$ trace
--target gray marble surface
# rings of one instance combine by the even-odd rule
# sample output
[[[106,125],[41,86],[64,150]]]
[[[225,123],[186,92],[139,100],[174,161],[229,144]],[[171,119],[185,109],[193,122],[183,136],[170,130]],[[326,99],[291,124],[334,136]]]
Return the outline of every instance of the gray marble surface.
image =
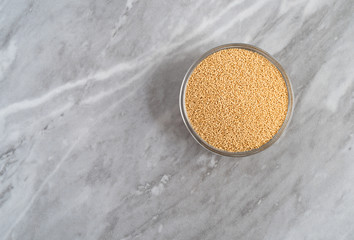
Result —
[[[353,0],[241,1],[136,1],[88,1],[0,0],[0,239],[125,239],[323,239],[354,240],[354,5]],[[271,53],[284,67],[292,81],[296,103],[293,118],[286,133],[281,140],[264,152],[245,158],[225,158],[211,154],[198,145],[186,130],[179,113],[178,96],[183,76],[193,61],[210,48],[230,42],[241,42],[255,45]]]

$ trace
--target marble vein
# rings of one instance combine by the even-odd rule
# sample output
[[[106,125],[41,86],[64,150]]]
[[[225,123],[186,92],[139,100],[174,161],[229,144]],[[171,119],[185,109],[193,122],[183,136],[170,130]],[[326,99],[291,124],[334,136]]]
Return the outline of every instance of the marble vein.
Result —
[[[78,80],[71,81],[67,83],[56,88],[52,89],[47,93],[39,97],[33,99],[29,99],[14,103],[0,110],[0,117],[4,118],[11,114],[24,110],[34,108],[48,101],[65,92],[75,88],[85,86],[88,82],[93,81],[102,81],[120,72],[125,71],[131,69],[134,65],[127,63],[121,63],[123,64],[118,64],[111,68],[106,70],[100,71],[95,74],[82,78]],[[130,83],[125,82],[124,86]]]

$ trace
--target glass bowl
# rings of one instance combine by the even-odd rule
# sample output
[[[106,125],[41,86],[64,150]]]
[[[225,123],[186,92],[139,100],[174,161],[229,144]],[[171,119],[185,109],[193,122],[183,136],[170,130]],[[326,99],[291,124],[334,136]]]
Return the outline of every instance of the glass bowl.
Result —
[[[203,54],[198,60],[194,62],[187,72],[183,80],[180,92],[179,101],[180,111],[184,122],[187,128],[190,133],[199,144],[208,150],[212,152],[223,156],[234,157],[242,157],[251,155],[262,151],[266,149],[275,143],[280,137],[288,125],[290,121],[293,111],[294,103],[294,99],[292,87],[289,79],[282,66],[269,54],[263,50],[254,46],[248,44],[238,43],[232,43],[219,46],[212,49]],[[239,152],[231,152],[223,150],[216,148],[209,144],[200,137],[194,130],[188,118],[185,106],[185,93],[188,81],[192,73],[199,63],[207,57],[212,54],[221,50],[231,48],[243,49],[255,52],[263,56],[276,66],[282,75],[287,87],[288,93],[288,108],[287,112],[286,117],[281,127],[271,140],[261,146],[261,147],[247,151]]]

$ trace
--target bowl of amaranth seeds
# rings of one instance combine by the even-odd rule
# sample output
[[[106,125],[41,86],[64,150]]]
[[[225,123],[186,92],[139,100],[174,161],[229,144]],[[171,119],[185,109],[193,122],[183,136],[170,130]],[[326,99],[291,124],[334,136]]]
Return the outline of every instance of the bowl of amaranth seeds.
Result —
[[[276,142],[289,124],[293,110],[294,98],[290,81],[283,68],[271,55],[259,48],[246,44],[237,43],[218,46],[203,54],[188,70],[182,83],[179,101],[182,118],[188,130],[198,143],[207,149],[220,155],[234,157],[247,156],[264,150]]]

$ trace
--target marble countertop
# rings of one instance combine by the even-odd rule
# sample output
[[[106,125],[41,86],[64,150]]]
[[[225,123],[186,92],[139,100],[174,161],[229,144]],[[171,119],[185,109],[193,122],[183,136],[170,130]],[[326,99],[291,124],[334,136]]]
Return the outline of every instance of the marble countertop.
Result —
[[[0,239],[87,239],[246,239],[312,239],[328,239],[353,240],[354,236],[354,6],[353,0],[241,1],[137,1],[88,1],[0,0]],[[230,42],[239,42],[253,44],[269,52],[283,65],[293,84],[295,99],[294,115],[287,131],[277,143],[263,152],[244,158],[230,158],[213,155],[198,145],[185,128],[178,108],[178,95],[183,76],[193,61],[210,48]]]

